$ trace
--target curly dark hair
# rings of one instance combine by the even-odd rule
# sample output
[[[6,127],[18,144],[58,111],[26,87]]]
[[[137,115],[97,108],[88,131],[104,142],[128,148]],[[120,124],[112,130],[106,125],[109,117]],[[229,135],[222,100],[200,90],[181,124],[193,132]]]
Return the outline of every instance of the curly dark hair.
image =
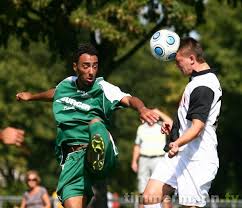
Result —
[[[73,56],[73,63],[77,63],[79,59],[79,58],[82,54],[86,53],[90,55],[96,55],[98,58],[98,52],[96,48],[91,44],[87,43],[83,43],[82,45],[81,43],[75,52]]]

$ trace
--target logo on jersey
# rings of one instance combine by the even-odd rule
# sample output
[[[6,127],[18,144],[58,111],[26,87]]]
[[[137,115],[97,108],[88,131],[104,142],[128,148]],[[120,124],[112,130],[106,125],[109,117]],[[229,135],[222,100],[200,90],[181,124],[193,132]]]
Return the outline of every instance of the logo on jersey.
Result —
[[[89,93],[81,90],[77,90],[77,92],[79,92],[82,98],[91,98],[91,95],[87,94]]]
[[[75,99],[67,97],[63,97],[63,98],[56,100],[56,102],[68,104],[71,106],[69,107],[65,106],[64,109],[64,110],[68,110],[73,108],[71,107],[76,107],[81,109],[84,110],[89,111],[91,108],[91,106],[87,104],[83,103],[79,101],[76,101]]]

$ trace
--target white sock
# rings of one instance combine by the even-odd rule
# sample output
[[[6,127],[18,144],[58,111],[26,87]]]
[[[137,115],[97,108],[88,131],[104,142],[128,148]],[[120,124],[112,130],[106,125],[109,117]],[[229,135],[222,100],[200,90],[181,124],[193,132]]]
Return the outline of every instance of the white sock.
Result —
[[[144,208],[162,208],[162,204],[160,203],[156,203],[158,204],[144,205]]]

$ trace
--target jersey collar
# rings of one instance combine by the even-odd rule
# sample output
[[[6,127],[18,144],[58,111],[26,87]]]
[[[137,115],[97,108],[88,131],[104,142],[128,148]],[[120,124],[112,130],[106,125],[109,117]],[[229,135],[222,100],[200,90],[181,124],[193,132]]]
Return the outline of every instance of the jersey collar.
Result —
[[[215,73],[216,71],[216,69],[212,69],[214,68],[210,69],[207,69],[202,71],[196,72],[198,71],[193,71],[189,79],[189,81],[193,80],[191,79],[197,76],[203,75],[209,73]]]

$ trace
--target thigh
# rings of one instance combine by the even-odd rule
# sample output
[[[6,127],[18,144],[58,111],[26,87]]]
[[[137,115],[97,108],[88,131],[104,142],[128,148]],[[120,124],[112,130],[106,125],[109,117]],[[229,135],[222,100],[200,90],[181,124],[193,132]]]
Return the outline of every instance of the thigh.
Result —
[[[178,167],[180,167],[180,172],[178,172],[177,180],[178,182],[178,186],[179,204],[189,207],[190,206],[198,207],[202,207],[206,205],[206,200],[208,196],[208,192],[210,188],[212,180],[214,179],[218,168],[216,164],[206,163],[203,161],[188,161],[184,159],[181,159],[178,164]]]
[[[90,178],[88,177],[87,173],[84,168],[85,150],[81,150],[76,152],[70,153],[67,157],[62,169],[59,179],[57,189],[57,193],[62,202],[70,198],[78,196],[87,196],[89,197],[89,199],[92,194]]]
[[[174,190],[174,188],[169,185],[162,182],[158,180],[150,179],[145,189],[143,196],[143,203],[146,204],[156,204],[162,202],[162,200],[172,193]]]
[[[86,206],[86,197],[78,196],[74,197],[73,197],[66,199],[68,200],[65,200],[64,204],[64,208],[85,208]]]

